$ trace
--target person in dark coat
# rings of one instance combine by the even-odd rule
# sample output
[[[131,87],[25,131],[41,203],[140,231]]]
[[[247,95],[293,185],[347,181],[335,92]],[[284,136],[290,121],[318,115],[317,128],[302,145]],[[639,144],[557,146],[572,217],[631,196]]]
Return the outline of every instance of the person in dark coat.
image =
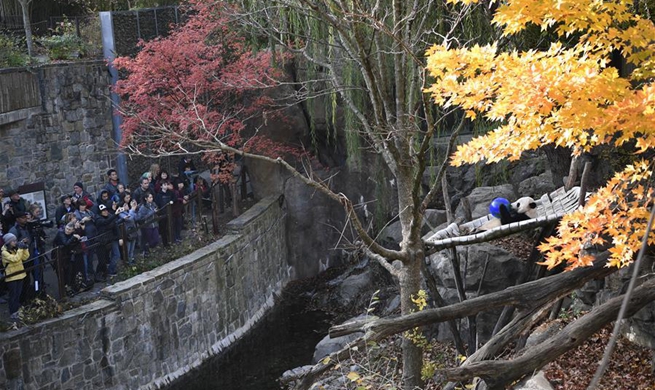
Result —
[[[16,215],[20,213],[28,213],[28,206],[26,201],[22,198],[17,190],[12,190],[8,192],[9,199],[3,206],[3,221],[6,226],[13,226],[16,222]]]
[[[98,259],[98,263],[96,267],[96,281],[105,281],[107,276],[115,276],[117,272],[117,259],[111,257],[111,250],[113,242],[117,241],[119,245],[121,244],[118,236],[117,219],[118,210],[114,211],[101,203],[98,208],[99,214],[94,221],[98,234],[95,239],[96,247],[96,252]]]
[[[82,245],[82,237],[76,231],[76,222],[70,222],[61,230],[59,230],[53,242],[53,246],[58,248],[59,261],[64,269],[65,281],[67,288],[67,293],[69,296],[78,292],[86,281],[82,279],[84,274],[84,255]]]
[[[67,222],[65,218],[67,214],[73,213],[75,211],[75,207],[73,205],[72,197],[66,194],[60,197],[61,204],[57,208],[55,212],[55,223],[58,228],[62,228]]]
[[[118,186],[120,183],[117,172],[115,169],[111,169],[107,171],[107,183],[104,185],[103,190],[107,190],[109,193],[110,198],[114,196],[118,191]]]
[[[88,203],[81,200],[78,204],[78,208],[74,213],[78,224],[83,231],[82,236],[86,237],[87,241],[84,246],[84,275],[87,285],[92,284],[91,275],[93,268],[93,259],[95,255],[95,249],[90,244],[97,234],[97,228],[95,224],[96,215],[88,209]]]
[[[99,215],[99,205],[102,204],[106,206],[108,208],[112,208],[113,203],[111,199],[111,196],[108,190],[104,189],[100,191],[96,204],[92,210],[96,215]]]
[[[137,216],[137,221],[141,227],[142,249],[144,258],[148,256],[150,249],[156,246],[160,243],[160,239],[157,222],[155,220],[157,213],[157,206],[154,201],[154,197],[152,193],[146,192],[144,196],[144,202],[138,207]]]
[[[161,183],[161,189],[155,197],[155,202],[159,211],[163,217],[159,221],[159,233],[162,239],[164,248],[170,245],[168,231],[169,226],[168,222],[168,218],[166,218],[167,208],[169,207],[173,207],[174,202],[177,200],[170,181],[165,181]]]

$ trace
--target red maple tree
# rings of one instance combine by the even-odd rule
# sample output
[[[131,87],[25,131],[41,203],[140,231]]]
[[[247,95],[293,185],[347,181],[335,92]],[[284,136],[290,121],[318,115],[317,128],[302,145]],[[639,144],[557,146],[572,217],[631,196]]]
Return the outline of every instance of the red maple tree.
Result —
[[[115,59],[114,66],[127,76],[115,84],[114,91],[122,98],[119,110],[123,115],[121,146],[130,153],[152,156],[183,154],[202,149],[211,162],[229,161],[221,166],[228,171],[231,165],[227,146],[235,149],[276,157],[288,153],[298,153],[295,148],[274,143],[265,137],[259,136],[253,126],[279,115],[273,100],[266,91],[276,86],[282,72],[277,68],[271,51],[255,51],[248,47],[244,38],[228,17],[227,5],[219,2],[204,2],[200,0],[191,0],[187,14],[188,21],[166,37],[160,37],[148,42],[141,42],[141,50],[134,58],[120,57]]]

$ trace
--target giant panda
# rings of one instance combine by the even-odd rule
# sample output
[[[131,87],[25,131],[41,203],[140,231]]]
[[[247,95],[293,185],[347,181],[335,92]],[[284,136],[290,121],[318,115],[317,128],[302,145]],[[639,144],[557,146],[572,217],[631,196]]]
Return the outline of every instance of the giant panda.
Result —
[[[511,204],[511,209],[509,210],[503,205],[500,206],[501,221],[501,225],[517,222],[534,218],[538,216],[536,211],[537,205],[533,198],[529,197],[522,197]]]
[[[538,214],[536,210],[537,205],[534,199],[530,197],[522,197],[511,204],[509,209],[504,205],[499,205],[500,218],[493,218],[478,228],[477,231],[483,231],[490,230],[499,226],[515,222],[536,218]]]

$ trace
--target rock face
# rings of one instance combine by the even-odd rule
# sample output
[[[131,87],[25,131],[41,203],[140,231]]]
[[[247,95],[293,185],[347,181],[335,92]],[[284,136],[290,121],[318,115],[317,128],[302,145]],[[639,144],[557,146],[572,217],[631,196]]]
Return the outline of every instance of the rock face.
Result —
[[[517,384],[514,388],[514,390],[552,390],[554,389],[542,371],[540,371],[531,377],[524,380]]]
[[[284,194],[283,202],[287,215],[287,239],[289,243],[289,264],[293,266],[296,278],[304,278],[313,276],[326,269],[343,263],[344,253],[339,247],[339,243],[347,243],[351,238],[349,229],[344,229],[346,222],[346,216],[341,204],[316,191],[297,179],[290,176],[284,168],[274,164],[253,160],[247,160],[250,176],[254,192],[258,198],[274,194]],[[340,180],[335,179],[335,187],[342,188],[349,197],[354,200],[364,199],[366,201],[374,198],[375,184],[364,179],[362,173],[344,171],[337,175]],[[360,209],[365,222],[364,210]],[[341,235],[346,233],[346,239]]]
[[[365,269],[363,273],[349,275],[338,285],[338,305],[345,307],[349,307],[360,299],[362,295],[368,291],[372,283],[372,271],[369,269]],[[365,294],[369,296],[371,294]]]
[[[326,336],[316,345],[314,354],[312,360],[312,364],[316,364],[322,359],[332,353],[340,350],[348,344],[362,335],[358,333],[352,334],[334,338],[331,339],[329,335]]]
[[[631,341],[648,348],[654,350],[653,359],[653,363],[655,368],[655,303],[650,303],[644,307],[629,319],[625,320],[625,324],[621,330],[624,336]],[[633,272],[634,264],[608,277],[605,284],[600,286],[597,295],[599,303],[603,303],[613,297],[620,293],[624,293],[627,288],[630,278]],[[651,256],[645,256],[641,269],[643,273],[651,272],[655,267],[655,258]]]
[[[472,218],[475,219],[489,214],[489,205],[494,198],[501,197],[505,198],[511,201],[517,197],[513,187],[511,184],[505,184],[503,185],[488,187],[480,187],[476,188],[466,197],[471,207]],[[465,216],[463,204],[460,204],[455,211],[455,218],[462,218]]]
[[[477,296],[478,288],[482,296],[514,285],[523,271],[524,263],[513,255],[501,248],[488,243],[459,247],[457,251],[460,263],[460,270],[465,281],[465,291],[468,298]],[[432,255],[429,259],[430,270],[437,280],[442,295],[449,304],[459,302],[451,261],[449,259],[450,251],[442,251]],[[477,323],[480,343],[488,340],[501,310],[494,310],[480,313],[477,317]],[[450,334],[446,326],[441,325],[439,329],[439,340],[446,340],[450,338]],[[488,260],[486,272],[482,273]],[[465,326],[466,320],[460,323]]]
[[[545,193],[549,193],[557,189],[553,181],[553,176],[551,171],[546,171],[538,176],[532,177],[525,180],[520,183],[518,187],[518,197],[528,196],[532,197],[536,199]]]

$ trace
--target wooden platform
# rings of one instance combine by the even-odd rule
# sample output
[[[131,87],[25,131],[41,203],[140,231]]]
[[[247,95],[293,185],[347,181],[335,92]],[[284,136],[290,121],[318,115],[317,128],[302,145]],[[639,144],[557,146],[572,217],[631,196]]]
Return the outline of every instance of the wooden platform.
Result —
[[[499,226],[490,230],[476,232],[478,228],[494,218],[491,214],[460,225],[453,223],[445,228],[428,235],[424,240],[425,244],[432,250],[438,250],[463,245],[467,245],[484,242],[503,237],[529,229],[546,225],[555,221],[578,208],[580,193],[580,187],[574,187],[566,192],[563,187],[555,191],[544,195],[540,199],[536,200],[538,217],[531,219]]]

